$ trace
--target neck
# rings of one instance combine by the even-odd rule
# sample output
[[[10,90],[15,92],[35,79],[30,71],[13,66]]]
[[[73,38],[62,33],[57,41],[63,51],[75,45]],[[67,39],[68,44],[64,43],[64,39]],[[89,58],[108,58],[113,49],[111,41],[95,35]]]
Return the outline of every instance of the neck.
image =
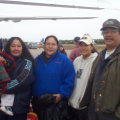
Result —
[[[46,55],[47,58],[49,58],[53,56]]]
[[[12,56],[16,62],[20,57],[21,59],[21,54],[20,56]]]
[[[117,48],[117,46],[115,47],[107,46],[107,52],[110,52]]]
[[[53,56],[51,55],[46,55],[47,58],[51,58]]]
[[[108,52],[110,52],[117,48],[120,44],[118,41],[116,44],[110,45],[106,45],[107,51]]]
[[[88,58],[91,54],[89,55],[83,56],[83,58],[84,60]]]

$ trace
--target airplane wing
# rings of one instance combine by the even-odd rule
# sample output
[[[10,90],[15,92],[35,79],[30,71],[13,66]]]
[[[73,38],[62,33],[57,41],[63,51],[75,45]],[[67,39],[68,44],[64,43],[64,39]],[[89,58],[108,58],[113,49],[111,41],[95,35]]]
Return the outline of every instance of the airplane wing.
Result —
[[[0,17],[0,21],[6,21],[6,22],[11,20],[11,21],[15,22],[19,22],[23,20],[58,20],[56,19],[60,20],[64,20],[75,19],[93,19],[98,17],[53,17],[49,16],[51,17],[47,17],[43,16],[45,17],[39,16],[41,17]]]
[[[44,3],[32,2],[18,1],[13,0],[15,1],[11,0],[0,0],[0,3],[7,4],[11,4],[24,5],[38,6],[43,6],[54,7],[58,7],[71,8],[76,8],[83,9],[87,9],[100,10],[105,8],[94,7],[80,6],[72,5],[68,5],[56,4]]]

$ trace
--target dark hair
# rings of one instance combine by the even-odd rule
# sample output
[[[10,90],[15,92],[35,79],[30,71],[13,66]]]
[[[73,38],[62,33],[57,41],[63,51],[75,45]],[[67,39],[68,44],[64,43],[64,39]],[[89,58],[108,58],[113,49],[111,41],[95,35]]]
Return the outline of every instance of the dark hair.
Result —
[[[52,35],[50,35],[46,37],[45,40],[44,44],[45,44],[48,38],[53,37],[57,43],[58,46],[59,42],[56,36]]]
[[[14,39],[15,41],[15,39],[19,40],[22,46],[22,55],[21,53],[22,57],[22,58],[27,59],[28,59],[32,62],[33,66],[34,69],[35,67],[35,61],[33,57],[29,51],[21,38],[17,37],[11,37],[8,41],[6,45],[4,51],[5,49],[5,52],[9,54],[10,55],[11,55],[10,52],[10,46]]]
[[[63,46],[60,46],[59,49],[60,53],[65,54],[67,57],[67,54]],[[61,51],[60,52],[60,47],[63,47],[63,50]]]
[[[90,45],[94,47],[93,48],[91,52],[92,53],[93,53],[97,52],[98,54],[98,52],[96,48],[93,44]]]
[[[118,32],[120,33],[120,28],[118,28]]]

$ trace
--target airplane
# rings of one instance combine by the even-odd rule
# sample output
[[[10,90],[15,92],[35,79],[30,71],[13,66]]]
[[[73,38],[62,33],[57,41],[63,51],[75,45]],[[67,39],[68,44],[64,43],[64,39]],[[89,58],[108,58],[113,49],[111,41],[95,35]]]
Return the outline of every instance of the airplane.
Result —
[[[0,3],[7,4],[11,4],[24,5],[38,6],[43,6],[54,7],[58,7],[71,8],[75,8],[79,9],[77,8],[82,9],[87,9],[100,10],[104,9],[105,8],[95,7],[91,7],[83,6],[69,5],[56,4],[44,3],[32,2],[18,1],[13,0],[15,1],[11,0],[0,0]]]
[[[47,16],[33,16],[27,17],[19,16],[21,17],[10,16],[12,17],[8,16],[0,16],[0,22],[2,21],[6,21],[6,22],[10,20],[14,22],[19,22],[23,20],[62,20],[77,19],[93,19],[98,17],[70,17],[54,16],[49,16],[51,17]],[[27,5],[38,6],[42,6],[57,7],[72,8],[88,9],[99,10],[103,9],[104,8],[94,7],[78,6],[73,5],[69,5],[55,4],[43,3],[33,2],[17,1],[13,0],[15,1],[11,0],[0,0],[0,3],[6,4],[10,4],[23,5]]]
[[[33,17],[35,16],[31,17],[9,17],[5,16],[7,17],[0,16],[0,22],[3,21],[7,22],[11,20],[11,21],[17,23],[15,22],[19,22],[23,20],[58,20],[56,19],[61,20],[75,19],[93,19],[98,17],[67,17],[55,16],[51,17],[53,16],[47,17],[49,16],[42,16],[44,17],[40,16],[36,17],[38,16]]]
[[[40,42],[36,44],[39,45],[43,45],[44,43],[44,38],[42,38]]]

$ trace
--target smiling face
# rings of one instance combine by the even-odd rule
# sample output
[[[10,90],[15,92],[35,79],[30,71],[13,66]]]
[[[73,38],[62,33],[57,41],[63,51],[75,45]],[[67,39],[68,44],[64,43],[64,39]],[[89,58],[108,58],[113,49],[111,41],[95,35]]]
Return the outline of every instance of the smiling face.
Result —
[[[10,45],[10,54],[14,56],[20,56],[22,53],[22,45],[20,41],[16,39],[14,39]]]
[[[120,34],[118,30],[119,29],[110,28],[106,28],[103,32],[104,41],[108,50],[108,51],[112,51],[114,49],[119,45],[120,41]]]
[[[58,48],[57,42],[56,41],[53,37],[49,37],[46,41],[44,47],[45,53],[46,51],[46,56],[49,58],[55,54]]]
[[[90,45],[85,44],[87,43],[81,42],[79,43],[79,47],[81,55],[83,55],[83,56],[84,59],[88,58],[91,54],[91,52],[93,48],[93,47],[94,46]]]
[[[59,48],[60,52],[62,52],[64,48],[62,46]]]

